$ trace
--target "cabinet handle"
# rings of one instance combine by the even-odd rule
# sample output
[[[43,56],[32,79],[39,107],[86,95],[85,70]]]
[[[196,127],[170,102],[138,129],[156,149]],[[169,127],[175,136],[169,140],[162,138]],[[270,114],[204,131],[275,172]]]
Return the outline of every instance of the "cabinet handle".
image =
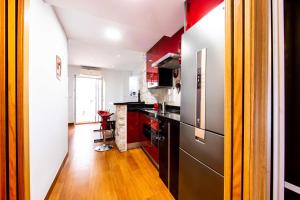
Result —
[[[163,136],[156,136],[155,139],[159,141],[164,141],[165,139],[165,137]]]

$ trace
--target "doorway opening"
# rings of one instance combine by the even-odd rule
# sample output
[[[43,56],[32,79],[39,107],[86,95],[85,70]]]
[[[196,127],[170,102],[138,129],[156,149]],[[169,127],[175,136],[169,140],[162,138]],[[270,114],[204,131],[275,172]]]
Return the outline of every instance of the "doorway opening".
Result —
[[[103,80],[101,77],[81,76],[76,76],[75,79],[75,124],[92,123],[99,122],[100,120],[99,115],[96,113],[100,110],[103,110],[104,106],[103,95]]]

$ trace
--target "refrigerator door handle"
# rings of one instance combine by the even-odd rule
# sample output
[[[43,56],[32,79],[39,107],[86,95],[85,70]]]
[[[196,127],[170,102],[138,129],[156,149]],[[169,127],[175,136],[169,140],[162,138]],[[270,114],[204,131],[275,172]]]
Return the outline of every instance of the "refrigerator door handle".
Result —
[[[195,140],[198,142],[205,143],[205,130],[200,129],[196,128],[195,129]]]
[[[205,86],[206,79],[205,81],[206,75],[207,53],[207,49],[205,47],[197,52],[197,89],[196,106],[197,104],[196,111],[196,127],[198,128],[205,129],[205,117],[206,93],[205,89],[206,85]]]

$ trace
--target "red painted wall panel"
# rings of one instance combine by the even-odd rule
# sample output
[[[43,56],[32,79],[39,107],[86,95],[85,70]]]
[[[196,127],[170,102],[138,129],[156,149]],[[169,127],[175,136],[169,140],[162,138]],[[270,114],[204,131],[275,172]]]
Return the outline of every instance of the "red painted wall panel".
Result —
[[[217,6],[225,0],[187,0],[186,3],[186,30],[187,30],[191,27],[204,16],[211,10]]]
[[[163,36],[146,54],[146,78],[148,82],[153,81],[157,81],[158,79],[158,69],[153,67],[152,68],[152,63],[156,61],[166,54],[171,52],[172,53],[176,53],[180,54],[181,50],[181,36],[185,30],[182,28],[171,37]]]

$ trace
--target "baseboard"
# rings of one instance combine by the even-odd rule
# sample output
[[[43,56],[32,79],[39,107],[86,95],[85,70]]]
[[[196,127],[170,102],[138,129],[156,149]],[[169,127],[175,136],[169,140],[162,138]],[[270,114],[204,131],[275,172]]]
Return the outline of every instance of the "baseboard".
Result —
[[[59,176],[63,167],[64,166],[69,154],[69,152],[66,153],[68,154],[66,154],[64,159],[63,162],[62,162],[60,167],[52,183],[50,188],[49,189],[45,198],[45,200],[48,200],[50,196],[50,195],[52,192]]]
[[[137,142],[133,143],[129,143],[127,144],[127,148],[128,150],[132,149],[139,148],[141,147],[141,143],[140,142]]]

